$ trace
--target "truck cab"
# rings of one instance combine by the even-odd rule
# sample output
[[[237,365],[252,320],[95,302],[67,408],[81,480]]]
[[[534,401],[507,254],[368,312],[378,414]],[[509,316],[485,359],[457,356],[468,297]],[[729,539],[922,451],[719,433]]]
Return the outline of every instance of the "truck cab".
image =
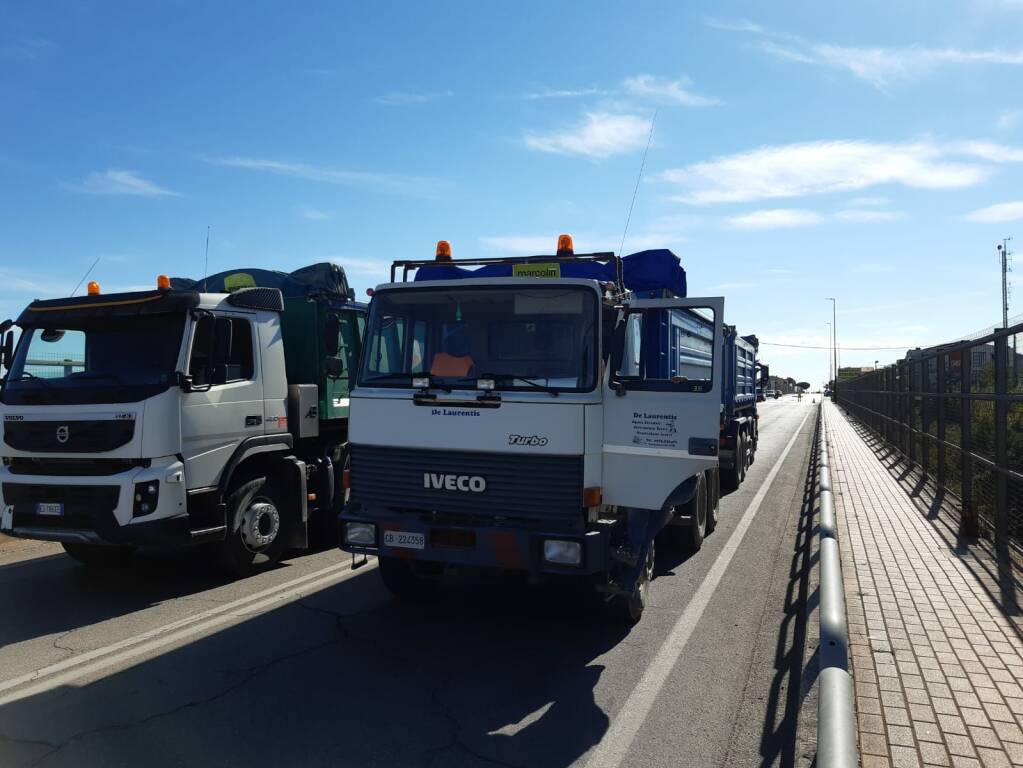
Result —
[[[723,299],[685,299],[684,271],[671,251],[649,251],[619,260],[614,254],[579,255],[561,248],[555,256],[451,262],[395,262],[391,283],[379,286],[372,296],[365,351],[351,402],[349,500],[341,516],[341,546],[345,551],[377,554],[385,584],[401,597],[416,597],[445,577],[515,575],[531,580],[569,576],[582,577],[603,600],[617,604],[634,621],[641,614],[653,561],[653,534],[629,535],[641,511],[657,531],[675,522],[689,540],[702,541],[715,500],[722,366],[721,354]],[[659,315],[673,309],[697,320],[705,334],[696,345],[679,330],[672,342],[695,349],[690,367],[667,376],[658,366]],[[670,290],[671,296],[642,299],[628,289],[647,280]],[[638,582],[624,594],[614,586],[616,571],[640,568]],[[394,280],[396,271],[416,270],[414,280]]]
[[[7,535],[61,542],[72,556],[93,564],[124,558],[133,548],[215,542],[228,568],[240,574],[274,561],[285,549],[309,544],[310,522],[329,517],[337,502],[332,458],[344,462],[336,447],[347,440],[347,397],[341,406],[335,390],[289,379],[288,327],[302,319],[288,316],[281,289],[251,285],[228,292],[197,291],[198,286],[171,288],[171,281],[161,275],[158,290],[105,295],[93,284],[88,296],[32,302],[16,321],[21,331],[16,348],[7,342],[4,363],[8,369],[0,396],[0,530]],[[347,346],[339,318],[322,322],[322,334],[306,326],[306,336],[334,335],[321,357],[346,358],[330,365],[340,377],[358,364],[361,307],[333,310],[333,315],[351,314]],[[336,410],[322,420],[323,388]]]

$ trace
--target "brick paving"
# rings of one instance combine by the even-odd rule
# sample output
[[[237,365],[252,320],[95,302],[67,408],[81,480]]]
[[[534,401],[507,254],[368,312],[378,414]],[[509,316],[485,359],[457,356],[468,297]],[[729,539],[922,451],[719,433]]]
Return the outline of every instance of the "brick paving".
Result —
[[[823,409],[830,451],[848,619],[852,671],[855,684],[861,763],[864,768],[904,768],[926,766],[989,768],[1023,765],[1023,621],[1002,611],[994,567],[977,548],[958,545],[934,514],[929,515],[883,463],[838,408],[828,401]]]

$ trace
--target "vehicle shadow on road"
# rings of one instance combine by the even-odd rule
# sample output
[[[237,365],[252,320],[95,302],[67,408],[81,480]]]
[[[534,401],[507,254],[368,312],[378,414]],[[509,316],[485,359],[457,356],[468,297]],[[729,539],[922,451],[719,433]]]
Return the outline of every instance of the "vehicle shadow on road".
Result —
[[[596,618],[573,594],[545,588],[458,590],[432,606],[402,606],[385,593],[373,568],[365,570],[339,584],[93,682],[67,685],[12,703],[0,710],[0,761],[2,765],[88,766],[109,764],[255,766],[466,766],[471,765],[568,766],[602,739],[609,719],[595,699],[594,689],[605,667],[594,661],[620,642],[629,631]]]

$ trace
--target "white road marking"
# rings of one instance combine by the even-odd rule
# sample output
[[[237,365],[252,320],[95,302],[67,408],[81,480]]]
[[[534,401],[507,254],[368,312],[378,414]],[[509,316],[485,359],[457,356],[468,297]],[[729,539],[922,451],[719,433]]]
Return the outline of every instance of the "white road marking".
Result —
[[[755,495],[723,549],[642,676],[599,744],[592,751],[586,763],[586,768],[618,768],[629,754],[632,744],[703,614],[779,471],[814,409],[810,409],[802,420]]]
[[[349,564],[338,564],[287,582],[106,646],[86,652],[0,683],[0,692],[16,690],[0,697],[0,707],[15,701],[38,694],[136,658],[168,645],[196,636],[267,609],[275,605],[292,601],[320,588],[338,583],[357,574],[351,570]]]

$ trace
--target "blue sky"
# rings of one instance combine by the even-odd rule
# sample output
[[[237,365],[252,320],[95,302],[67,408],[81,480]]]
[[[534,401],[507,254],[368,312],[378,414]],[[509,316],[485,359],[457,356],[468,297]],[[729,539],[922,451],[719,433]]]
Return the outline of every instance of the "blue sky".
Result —
[[[0,314],[11,317],[34,296],[66,295],[97,256],[95,275],[107,291],[154,284],[156,273],[199,275],[206,227],[211,224],[210,270],[253,265],[287,270],[327,258],[343,264],[359,291],[384,280],[390,259],[431,256],[436,239],[451,239],[456,257],[550,252],[559,232],[573,232],[578,250],[618,250],[654,110],[656,125],[624,250],[668,246],[682,257],[693,295],[725,295],[727,321],[767,342],[824,345],[835,295],[843,365],[891,361],[907,346],[935,344],[995,323],[1001,315],[996,243],[1015,232],[1023,252],[1023,0],[827,3],[521,2],[309,3],[115,3],[5,3],[0,11]],[[776,373],[820,382],[827,374],[827,352],[764,345],[761,352]],[[1023,281],[1019,279],[1011,315],[1023,312]],[[896,346],[901,350],[852,350],[861,346]]]

